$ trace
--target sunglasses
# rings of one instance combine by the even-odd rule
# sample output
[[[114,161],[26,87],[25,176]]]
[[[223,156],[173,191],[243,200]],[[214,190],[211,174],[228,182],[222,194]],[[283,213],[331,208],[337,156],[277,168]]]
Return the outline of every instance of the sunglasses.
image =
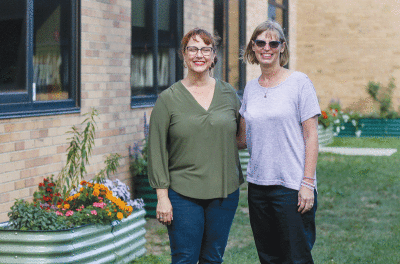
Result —
[[[282,42],[278,41],[272,41],[268,42],[269,47],[272,49],[278,48],[279,46]],[[254,40],[254,42],[256,45],[256,46],[261,48],[266,46],[267,42],[263,40]]]

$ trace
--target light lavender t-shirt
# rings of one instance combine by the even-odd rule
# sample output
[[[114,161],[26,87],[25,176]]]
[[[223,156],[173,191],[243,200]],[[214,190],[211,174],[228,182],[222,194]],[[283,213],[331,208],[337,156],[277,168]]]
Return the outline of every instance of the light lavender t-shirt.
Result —
[[[288,78],[276,87],[265,88],[260,85],[257,78],[247,83],[244,92],[242,105],[239,112],[246,119],[246,130],[247,144],[250,156],[247,172],[247,181],[254,184],[261,185],[279,185],[299,191],[304,174],[305,154],[305,145],[301,123],[310,118],[321,114],[319,104],[313,84],[307,76],[300,72],[293,72]]]

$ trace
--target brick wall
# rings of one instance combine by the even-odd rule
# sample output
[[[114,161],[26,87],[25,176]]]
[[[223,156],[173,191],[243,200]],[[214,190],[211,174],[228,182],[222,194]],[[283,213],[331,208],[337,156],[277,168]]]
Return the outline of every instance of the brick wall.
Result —
[[[394,98],[395,110],[400,104],[400,44],[400,2],[395,0],[359,0],[355,1],[341,0],[298,0],[295,6],[297,11],[295,15],[296,21],[290,21],[296,32],[295,68],[309,75],[315,86],[323,109],[331,99],[340,99],[343,106],[368,112],[374,109],[365,90],[368,81],[378,81],[386,85],[391,76],[395,77],[397,87]],[[290,9],[291,17],[294,9]]]
[[[130,51],[131,27],[130,20],[131,0],[81,0],[81,7],[81,114],[86,113],[93,107],[100,111],[93,154],[90,165],[87,169],[90,178],[103,167],[104,155],[116,152],[122,155],[121,165],[115,176],[130,185],[130,177],[128,167],[128,146],[143,137],[143,113],[147,112],[149,118],[151,108],[134,110],[130,109]],[[39,183],[45,177],[58,174],[66,160],[67,138],[65,132],[69,130],[72,125],[76,125],[83,121],[84,117],[80,114],[60,115],[0,120],[0,222],[8,220],[7,214],[15,199],[25,199],[30,200]]]
[[[214,21],[214,0],[184,0],[184,34],[185,34],[192,29],[196,27],[199,27],[204,29],[211,33],[215,32],[214,31],[213,21]]]

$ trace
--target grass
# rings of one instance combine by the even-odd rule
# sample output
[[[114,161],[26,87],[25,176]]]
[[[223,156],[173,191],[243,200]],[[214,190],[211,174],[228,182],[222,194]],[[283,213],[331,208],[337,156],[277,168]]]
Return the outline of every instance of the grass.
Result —
[[[349,156],[344,156],[336,154],[320,153],[317,167],[318,185],[317,235],[317,239],[312,253],[316,264],[368,263],[383,264],[400,264],[400,140],[396,138],[336,138],[330,146],[386,148],[397,148],[398,152],[389,157]],[[241,188],[241,195],[237,212],[233,224],[224,258],[224,263],[231,264],[259,263],[249,223],[246,190],[248,185],[244,184]],[[163,227],[159,225],[147,230],[151,239],[158,237],[166,242],[164,250],[160,252],[152,251],[158,244],[154,242],[148,243],[148,254],[143,258],[144,262],[133,262],[137,263],[170,263],[168,243],[168,238],[164,231],[159,231]]]

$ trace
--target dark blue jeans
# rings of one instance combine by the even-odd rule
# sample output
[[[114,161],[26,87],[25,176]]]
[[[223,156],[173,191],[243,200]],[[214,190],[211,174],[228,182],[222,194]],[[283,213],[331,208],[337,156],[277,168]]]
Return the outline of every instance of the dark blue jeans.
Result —
[[[315,217],[315,213],[317,209],[317,194],[314,190],[314,206],[309,212],[302,214],[298,212],[298,191],[281,186],[262,186],[249,183],[248,188],[248,201],[249,205],[250,221],[256,246],[261,264],[312,264],[313,262],[311,251],[316,238]]]
[[[239,195],[239,190],[235,191],[226,198],[210,199],[205,200],[199,199],[195,199],[183,196],[174,191],[169,189],[169,196],[173,209],[173,221],[168,227],[168,231],[170,242],[172,261],[173,264],[196,264],[199,260],[199,264],[211,264],[222,263],[224,253],[233,219],[238,205]]]

